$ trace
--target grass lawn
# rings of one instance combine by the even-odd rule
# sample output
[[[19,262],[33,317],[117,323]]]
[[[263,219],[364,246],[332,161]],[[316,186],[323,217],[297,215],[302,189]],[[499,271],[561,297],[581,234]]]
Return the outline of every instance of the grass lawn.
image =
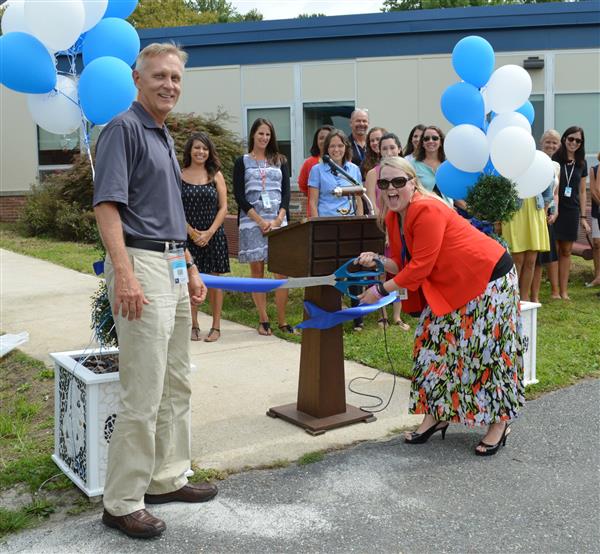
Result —
[[[15,224],[0,223],[0,247],[5,249],[51,262],[84,273],[93,274],[92,264],[101,258],[101,253],[91,245],[87,244],[61,241],[55,239],[43,237],[28,237],[21,234]]]

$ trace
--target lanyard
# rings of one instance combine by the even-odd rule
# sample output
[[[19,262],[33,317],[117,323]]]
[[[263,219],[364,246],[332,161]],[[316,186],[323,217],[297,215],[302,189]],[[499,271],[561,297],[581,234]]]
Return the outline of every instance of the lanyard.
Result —
[[[361,162],[363,161],[365,157],[365,154],[366,146],[364,150],[354,139],[353,142],[353,143],[356,149],[356,151]]]
[[[265,166],[261,166],[261,162],[258,160],[254,160],[256,161],[262,186],[262,191],[264,192],[266,188],[267,165],[267,161],[265,160],[264,162]]]
[[[411,256],[407,246],[406,240],[402,228],[400,219],[398,216],[398,224],[402,246],[401,256],[403,268],[406,264],[406,263],[411,261]]]
[[[567,174],[567,164],[564,165],[564,169],[566,181],[566,185],[570,188],[570,185],[575,166],[575,165],[574,161],[571,165],[571,172]]]

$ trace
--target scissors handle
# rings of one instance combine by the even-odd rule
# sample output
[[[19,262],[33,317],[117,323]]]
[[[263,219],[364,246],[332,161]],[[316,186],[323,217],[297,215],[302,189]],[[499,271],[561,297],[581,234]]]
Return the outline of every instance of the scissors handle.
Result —
[[[345,278],[346,279],[367,279],[377,277],[384,273],[384,266],[380,259],[374,259],[376,265],[375,269],[367,270],[351,271],[350,268],[354,266],[359,267],[354,263],[358,258],[352,258],[337,269],[334,274],[337,279]]]

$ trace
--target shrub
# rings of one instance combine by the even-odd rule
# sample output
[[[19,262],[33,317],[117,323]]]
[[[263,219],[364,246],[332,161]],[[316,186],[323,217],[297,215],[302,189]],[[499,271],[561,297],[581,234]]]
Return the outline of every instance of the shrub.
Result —
[[[73,164],[70,169],[57,172],[45,178],[43,182],[32,187],[32,192],[26,203],[20,220],[23,228],[29,235],[46,235],[63,240],[69,240],[94,243],[100,243],[92,207],[93,193],[92,173],[88,157],[83,154],[74,156]],[[244,152],[242,140],[222,125],[230,117],[224,112],[220,111],[213,115],[201,116],[193,114],[172,114],[166,122],[173,137],[178,158],[181,165],[185,143],[192,132],[203,131],[210,135],[214,142],[223,165],[222,169],[228,188],[228,208],[230,213],[235,213],[237,209],[233,195],[232,175],[235,158]]]
[[[503,176],[482,175],[475,184],[474,186],[469,189],[465,200],[467,204],[469,213],[479,219],[490,223],[497,222],[505,222],[511,219],[518,209],[518,196],[513,182]]]

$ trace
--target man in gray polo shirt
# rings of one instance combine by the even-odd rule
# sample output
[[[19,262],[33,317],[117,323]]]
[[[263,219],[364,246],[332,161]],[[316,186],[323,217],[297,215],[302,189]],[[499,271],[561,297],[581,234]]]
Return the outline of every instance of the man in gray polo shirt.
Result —
[[[185,247],[186,225],[181,196],[180,170],[175,154],[173,141],[164,123],[179,98],[186,54],[171,44],[151,44],[139,53],[133,76],[139,97],[130,109],[114,118],[101,133],[96,148],[96,173],[94,183],[94,205],[97,222],[107,254],[105,266],[106,278],[119,341],[121,406],[110,442],[104,497],[103,523],[130,536],[145,538],[160,535],[166,528],[165,523],[145,510],[145,505],[175,501],[198,502],[209,500],[217,494],[217,488],[212,484],[189,485],[185,473],[190,463],[189,423],[190,419],[189,338],[191,325],[190,302],[200,304],[206,296],[206,289]]]

